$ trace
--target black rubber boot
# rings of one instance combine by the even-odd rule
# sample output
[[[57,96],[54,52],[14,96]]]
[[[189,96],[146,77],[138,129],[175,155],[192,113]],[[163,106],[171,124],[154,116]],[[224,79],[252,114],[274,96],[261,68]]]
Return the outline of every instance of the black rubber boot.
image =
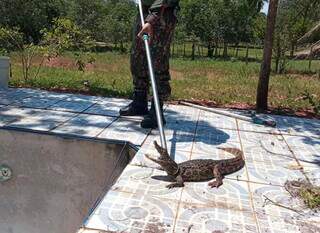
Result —
[[[145,116],[141,123],[141,127],[147,129],[154,129],[158,128],[156,113],[154,101],[152,101],[151,108],[148,114],[148,115]],[[163,112],[163,103],[164,102],[160,101],[160,111],[162,116],[163,124],[164,126],[166,123]]]
[[[148,107],[147,96],[147,92],[143,91],[135,91],[133,101],[127,106],[121,109],[120,108],[119,114],[120,112],[120,116],[142,116],[148,114]]]

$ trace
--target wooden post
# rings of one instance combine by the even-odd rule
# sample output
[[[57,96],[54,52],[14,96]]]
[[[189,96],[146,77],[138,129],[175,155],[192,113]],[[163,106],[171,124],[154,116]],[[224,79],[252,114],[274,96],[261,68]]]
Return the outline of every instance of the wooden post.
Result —
[[[268,109],[268,100],[269,82],[271,67],[272,52],[273,44],[273,37],[275,26],[277,13],[278,5],[279,0],[270,0],[269,5],[267,20],[267,25],[265,38],[264,43],[263,61],[262,61],[257,92],[256,107],[257,111],[261,112]]]
[[[246,65],[248,65],[248,64],[249,60],[248,62],[249,56],[249,43],[247,43],[246,48]]]
[[[194,60],[195,60],[195,42],[193,42],[192,45],[192,50],[191,59]]]
[[[314,45],[312,45],[310,49],[309,60],[309,71],[311,71],[311,65],[313,58],[313,49]]]

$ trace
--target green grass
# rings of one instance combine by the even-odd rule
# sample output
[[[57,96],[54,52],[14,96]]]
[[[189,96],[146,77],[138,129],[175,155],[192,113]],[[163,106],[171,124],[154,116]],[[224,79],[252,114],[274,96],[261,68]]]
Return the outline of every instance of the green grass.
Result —
[[[300,195],[301,197],[304,201],[307,206],[312,209],[319,208],[320,206],[320,187],[311,187],[305,188],[305,187],[300,190]]]
[[[260,66],[259,62],[251,62],[247,65],[243,62],[235,60],[226,61],[202,58],[192,61],[188,59],[178,58],[171,59],[172,87],[173,91],[172,96],[172,100],[181,99],[203,99],[213,101],[219,105],[228,105],[238,103],[251,105],[255,104],[256,91]],[[132,83],[129,66],[129,59],[128,55],[107,52],[107,53],[92,54],[96,59],[95,67],[85,72],[78,71],[75,67],[69,67],[65,68],[59,67],[44,67],[41,72],[39,77],[25,82],[22,78],[22,71],[17,58],[13,55],[13,64],[12,69],[13,77],[9,84],[13,86],[26,86],[47,89],[75,91],[98,95],[124,97],[129,97],[132,93]],[[300,98],[304,91],[316,95],[316,99],[320,101],[320,79],[317,74],[311,73],[305,73],[308,69],[308,61],[289,61],[290,72],[288,74],[280,75],[271,74],[269,101],[271,106],[275,108],[286,108],[295,110],[311,108],[309,102]],[[312,71],[320,70],[320,60],[312,62]],[[68,58],[72,57],[71,53],[64,55]],[[84,81],[89,81],[89,86],[84,85]]]

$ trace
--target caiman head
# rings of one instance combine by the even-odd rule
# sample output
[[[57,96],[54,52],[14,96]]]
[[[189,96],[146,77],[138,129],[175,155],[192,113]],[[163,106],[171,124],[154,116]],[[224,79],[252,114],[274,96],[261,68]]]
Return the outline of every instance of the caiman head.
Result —
[[[172,176],[176,176],[178,174],[179,170],[178,164],[172,159],[170,157],[166,149],[160,147],[156,141],[154,141],[154,145],[156,149],[160,155],[160,157],[156,158],[154,158],[151,156],[147,154],[145,156],[152,161],[158,164],[166,171],[168,175]]]

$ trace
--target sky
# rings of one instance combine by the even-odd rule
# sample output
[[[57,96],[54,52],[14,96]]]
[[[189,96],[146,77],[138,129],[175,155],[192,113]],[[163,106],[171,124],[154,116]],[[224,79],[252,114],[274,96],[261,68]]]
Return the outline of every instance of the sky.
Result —
[[[268,2],[266,3],[265,3],[263,8],[262,11],[262,13],[263,11],[266,15],[268,11],[269,2]]]

